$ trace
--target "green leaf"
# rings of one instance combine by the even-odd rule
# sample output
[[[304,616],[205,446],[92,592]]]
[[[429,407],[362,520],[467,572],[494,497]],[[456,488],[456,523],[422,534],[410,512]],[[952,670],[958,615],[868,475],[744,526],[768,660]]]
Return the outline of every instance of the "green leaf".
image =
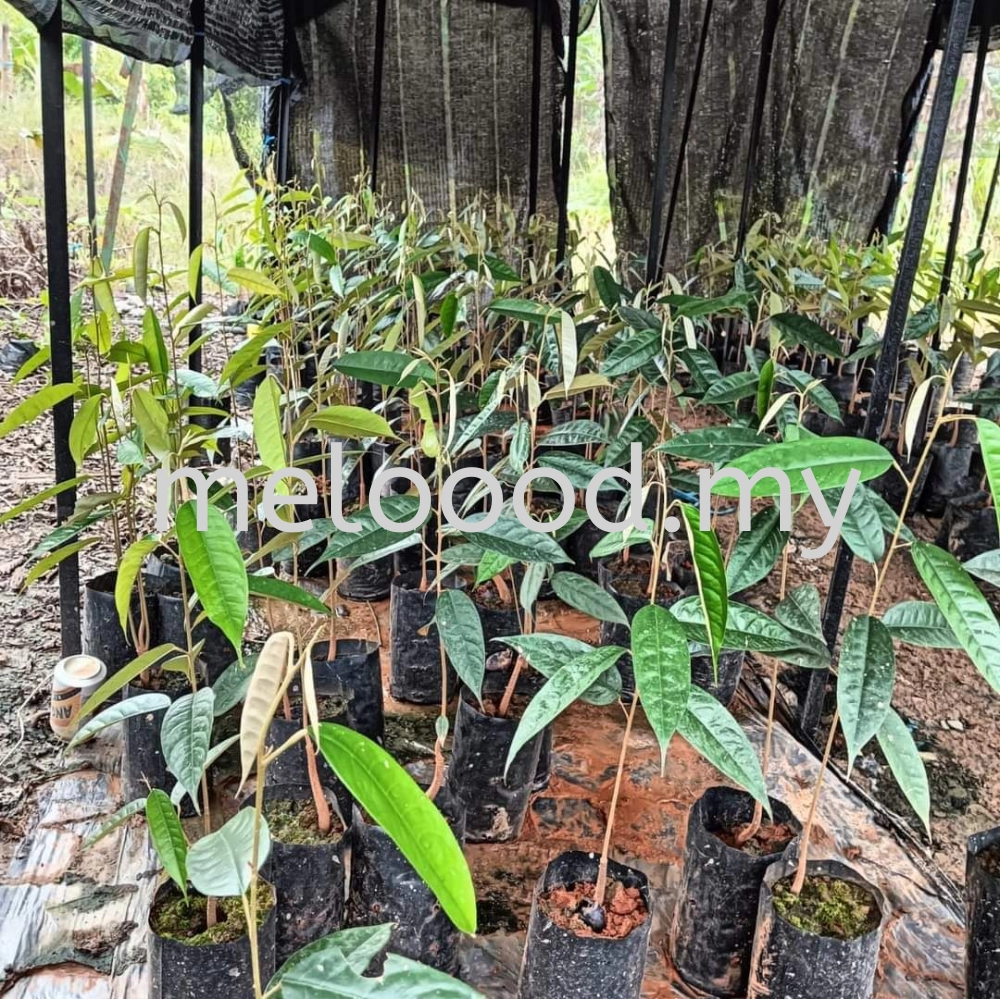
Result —
[[[476,579],[477,586],[494,578],[504,572],[517,561],[505,555],[490,551],[481,552],[477,568]],[[473,551],[479,551],[473,547]]]
[[[257,654],[252,654],[245,657],[242,663],[238,660],[230,664],[215,681],[212,688],[215,693],[214,713],[216,717],[220,717],[242,702],[252,679],[257,660]]]
[[[392,438],[396,437],[387,421],[380,415],[357,406],[330,406],[319,411],[308,419],[306,426],[320,430],[333,436],[349,439],[378,437],[383,438]]]
[[[858,469],[862,482],[877,477],[893,465],[893,457],[880,444],[860,438],[842,437],[810,438],[800,440],[779,442],[760,448],[729,463],[724,470],[738,470],[750,477],[767,468],[776,468],[787,473],[793,496],[808,493],[808,487],[802,476],[804,470],[811,470],[819,489],[824,491],[845,486],[853,470]],[[715,483],[712,488],[713,494],[730,497],[740,497],[740,484],[736,479],[726,477]],[[756,497],[779,495],[778,481],[770,477],[762,477],[753,486],[752,495]]]
[[[156,853],[166,872],[180,890],[186,900],[188,893],[187,862],[188,845],[177,813],[167,794],[162,789],[152,789],[146,799],[145,810],[151,842]]]
[[[775,376],[775,365],[773,359],[769,357],[761,369],[756,396],[756,407],[758,419],[762,421],[767,413],[769,407]]]
[[[518,476],[523,474],[530,454],[531,432],[531,426],[527,420],[521,420],[514,426],[509,451],[509,462],[511,470]]]
[[[159,538],[146,537],[131,544],[123,553],[115,579],[115,603],[123,634],[128,635],[128,619],[135,582],[145,560],[159,545]]]
[[[166,657],[184,651],[175,645],[166,643],[147,651],[114,673],[85,701],[81,708],[80,717],[85,717],[111,696],[119,691],[139,675],[157,664]]]
[[[728,591],[724,561],[715,533],[710,529],[702,532],[699,527],[699,511],[687,504],[681,504],[692,553],[700,600],[703,611],[713,666],[717,672],[718,657],[725,637],[728,612]]]
[[[402,767],[383,749],[364,736],[338,725],[323,723],[318,726],[318,745],[328,763],[350,793],[376,824],[382,827],[431,890],[455,926],[464,932],[475,933],[477,923],[475,889],[462,849],[441,813]]]
[[[612,645],[592,650],[568,662],[551,677],[532,699],[520,720],[508,753],[505,766],[505,776],[520,750],[595,683],[608,669],[614,666],[624,653],[624,649]]]
[[[589,444],[603,444],[608,442],[607,434],[601,425],[591,420],[574,420],[555,427],[538,442],[540,446],[551,447],[568,447]]]
[[[448,294],[442,302],[440,308],[440,316],[441,328],[444,338],[448,338],[452,336],[457,318],[459,305],[457,296],[453,292]]]
[[[485,674],[486,651],[482,625],[476,605],[467,594],[460,590],[448,588],[442,591],[437,598],[435,617],[439,633],[449,659],[459,677],[480,702],[482,698],[482,685]]]
[[[147,308],[144,313],[142,335],[143,349],[148,367],[153,374],[160,375],[166,374],[170,368],[170,364],[159,321],[155,313],[151,308]]]
[[[69,446],[70,452],[78,466],[82,464],[88,451],[96,441],[97,437],[98,423],[103,396],[97,394],[84,401],[74,417],[69,434]]]
[[[501,298],[493,301],[489,306],[487,311],[509,318],[525,322],[534,325],[554,324],[559,317],[561,310],[554,306],[545,306],[532,300],[522,299]]]
[[[168,768],[191,797],[198,812],[198,792],[209,752],[214,717],[214,690],[205,687],[192,694],[186,694],[176,699],[167,711],[161,724],[160,739],[163,755]]]
[[[472,532],[464,535],[469,543],[485,551],[490,551],[505,555],[519,562],[543,562],[557,564],[571,561],[550,535],[530,530],[513,517],[501,516],[488,531]],[[466,519],[474,523],[484,518],[486,514],[474,514]]]
[[[280,406],[281,389],[273,376],[267,375],[257,388],[253,405],[253,424],[254,436],[262,463],[272,472],[287,466],[285,441],[282,429]]]
[[[643,519],[644,530],[636,530],[627,527],[621,531],[611,532],[604,536],[591,550],[589,554],[591,558],[600,558],[616,554],[628,547],[651,541],[652,536],[653,522],[649,519]]]
[[[68,745],[69,750],[87,741],[105,729],[127,718],[162,710],[170,706],[171,702],[167,695],[159,693],[150,693],[129,698],[109,707],[80,728]]]
[[[135,291],[139,298],[145,301],[147,297],[149,244],[151,230],[151,226],[145,226],[139,230],[136,236],[133,248],[133,276]]]
[[[638,610],[633,621],[631,648],[636,686],[647,717],[660,745],[661,753],[661,774],[665,771],[666,757],[671,739],[687,709],[691,683],[691,659],[687,640],[680,624],[667,610],[657,605],[648,605]]]
[[[620,305],[622,297],[622,289],[609,270],[601,266],[596,266],[592,273],[595,287],[602,302],[607,309],[612,312]]]
[[[732,552],[726,572],[729,593],[736,593],[749,588],[767,576],[774,567],[789,539],[789,533],[781,531],[779,510],[774,506],[767,506],[756,513],[752,518],[750,530],[740,532]]]
[[[568,661],[580,658],[595,650],[592,646],[578,639],[563,635],[548,633],[537,633],[529,635],[511,636],[494,639],[511,647],[520,655],[538,672],[550,679],[563,668]],[[605,706],[616,702],[620,699],[622,688],[621,673],[613,664],[579,698],[585,702],[597,706]]]
[[[327,955],[334,952],[345,960],[349,968],[360,976],[365,972],[373,959],[383,951],[390,941],[393,924],[387,923],[373,926],[360,926],[341,930],[323,937],[300,949],[287,959],[266,987],[265,994],[270,995],[283,978],[298,967],[304,965],[318,955]]]
[[[803,315],[795,313],[783,313],[771,317],[771,321],[780,331],[783,344],[800,345],[810,352],[823,354],[833,358],[840,358],[844,355],[839,341],[819,324]]]
[[[904,601],[889,608],[882,617],[882,621],[894,639],[920,647],[942,649],[957,649],[962,648],[944,615],[934,602]]]
[[[253,809],[247,808],[239,811],[219,829],[200,838],[189,848],[187,860],[188,872],[191,883],[199,893],[207,897],[222,898],[243,896],[251,885],[255,813]],[[258,871],[269,857],[271,841],[267,821],[261,815],[259,828]]]
[[[709,464],[718,464],[736,459],[752,451],[774,443],[767,437],[750,428],[734,427],[707,427],[690,431],[675,437],[660,445],[658,450],[679,458],[699,461]]]
[[[332,364],[332,368],[344,375],[358,380],[391,387],[412,388],[421,382],[431,385],[435,383],[434,369],[427,362],[415,359],[407,353],[388,351],[358,351],[344,355]]]
[[[227,279],[234,282],[241,287],[254,294],[268,295],[281,299],[285,298],[285,294],[277,284],[262,272],[242,267],[229,267],[226,272]]]
[[[249,594],[256,596],[283,601],[283,602],[307,608],[313,612],[329,616],[333,611],[316,597],[301,587],[272,576],[248,574],[247,580]]]
[[[232,529],[225,517],[215,506],[207,505],[207,531],[197,531],[195,502],[190,499],[178,509],[176,517],[177,536],[183,562],[207,616],[229,639],[239,658],[242,654],[242,639],[249,608],[249,585],[241,553]]]
[[[618,603],[610,594],[596,583],[586,577],[570,572],[557,572],[552,576],[551,585],[557,597],[571,607],[597,620],[629,626],[629,619]]]
[[[895,658],[892,637],[883,623],[875,618],[863,614],[851,620],[844,636],[840,655],[837,688],[837,699],[848,752],[848,773],[852,769],[857,756],[863,748],[878,732],[890,707],[895,680]]]
[[[100,538],[89,538],[66,545],[50,553],[35,563],[25,577],[22,584],[22,590],[32,585],[35,581],[55,567],[62,561],[99,542]]]
[[[142,797],[134,800],[126,804],[119,809],[104,823],[83,842],[83,850],[89,849],[127,821],[133,816],[144,812],[146,804],[146,798]]]
[[[43,387],[18,405],[0,422],[0,438],[4,437],[15,430],[32,421],[45,412],[77,393],[76,384],[60,384]]]
[[[615,347],[601,365],[601,373],[608,378],[618,378],[635,371],[664,351],[660,329],[650,329],[635,334]]]
[[[991,421],[979,418],[976,422],[982,455],[998,520],[1000,524],[1000,426]]]
[[[816,586],[812,584],[803,584],[793,588],[775,608],[775,618],[793,632],[797,632],[823,642],[822,617],[820,594]]]
[[[207,771],[222,755],[239,742],[240,735],[238,732],[214,746],[208,753],[204,765],[204,770]],[[183,785],[177,782],[171,792],[170,797],[171,802],[176,807],[180,805],[187,793]],[[193,802],[198,800],[192,797]]]
[[[765,811],[770,815],[770,804],[757,753],[742,729],[725,707],[709,694],[696,686],[691,686],[687,708],[678,725],[678,732],[696,751],[725,776],[742,788],[763,805]]]
[[[890,708],[877,734],[879,745],[898,784],[912,807],[923,823],[928,835],[931,836],[930,819],[930,791],[926,770],[913,737],[904,721]]]
[[[148,390],[138,387],[132,392],[132,406],[134,419],[142,432],[144,441],[154,455],[162,460],[170,453],[169,418],[163,407]]]
[[[0,512],[0,525],[14,519],[67,490],[75,488],[89,480],[89,476],[82,476],[50,486],[6,511]]]
[[[1000,549],[983,553],[964,563],[964,567],[968,572],[991,585],[1000,587]]]
[[[759,376],[753,372],[747,371],[740,371],[727,376],[716,382],[705,392],[701,400],[701,404],[720,406],[733,403],[746,398],[756,397],[760,380]]]
[[[956,637],[979,671],[995,690],[1000,691],[1000,628],[988,603],[972,579],[957,560],[949,553],[929,544],[918,542],[912,546],[911,551],[916,567]]]
[[[856,556],[871,564],[877,564],[885,553],[885,533],[879,511],[870,498],[876,494],[858,483],[849,503],[841,529],[841,535]],[[824,495],[832,512],[838,509],[843,495],[843,489],[829,490]]]

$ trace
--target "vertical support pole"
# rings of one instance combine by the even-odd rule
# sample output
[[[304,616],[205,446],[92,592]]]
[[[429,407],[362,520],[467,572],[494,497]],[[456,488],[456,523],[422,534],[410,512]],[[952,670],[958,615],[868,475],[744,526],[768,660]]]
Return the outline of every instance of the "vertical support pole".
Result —
[[[49,335],[53,384],[71,384],[74,380],[72,349],[70,300],[70,275],[63,78],[62,0],[57,0],[50,21],[39,30],[40,73],[43,137],[44,204],[49,306]],[[59,563],[60,616],[62,652],[64,656],[79,653],[81,649],[78,558],[75,554]],[[60,483],[76,478],[76,464],[69,447],[69,434],[74,415],[74,402],[71,398],[58,403],[53,409],[53,435],[56,481]],[[61,523],[73,515],[76,503],[76,489],[66,489],[56,497],[57,522]]]
[[[661,278],[665,270],[671,232],[682,180],[687,146],[696,103],[710,25],[713,6],[713,0],[706,0],[701,33],[690,87],[691,87],[684,120],[674,175],[664,228],[657,272]]]
[[[143,74],[143,64],[136,60],[130,60],[129,78],[127,87],[121,127],[113,171],[107,211],[104,222],[104,231],[101,249],[102,264],[105,272],[110,272],[115,245],[118,219],[122,200],[130,147],[141,90]]]
[[[566,92],[564,105],[562,153],[560,163],[560,171],[557,243],[556,259],[558,268],[564,268],[567,262],[566,257],[568,233],[568,204],[571,169],[573,123],[575,107],[575,96],[581,0],[570,0],[570,16],[568,50],[566,74]],[[564,275],[564,280],[568,280],[569,275]]]
[[[190,63],[189,166],[189,195],[188,216],[189,256],[202,249],[203,242],[203,205],[204,79],[205,39],[205,0],[191,0],[192,40]],[[190,304],[193,308],[202,302],[202,268],[199,261],[191,291]],[[201,371],[202,365],[200,348],[193,351],[189,359],[189,367],[194,371]],[[193,344],[201,337],[201,325],[191,328],[189,342]]]
[[[666,192],[668,159],[673,117],[674,92],[676,88],[676,67],[680,14],[680,0],[668,0],[667,30],[661,88],[657,147],[654,167],[652,209],[647,257],[646,276],[647,285],[658,283],[662,277],[660,249],[661,245],[662,221]]]
[[[976,61],[965,133],[954,199],[945,259],[943,267],[940,293],[942,298],[949,294],[961,229],[961,223],[969,172],[974,145],[976,127],[992,24],[992,5],[986,2],[982,6],[982,23],[980,27]]]
[[[988,190],[987,199],[984,208],[977,237],[977,241],[976,245],[977,249],[981,249],[985,238],[986,230],[988,226],[997,187],[1000,180],[1000,150],[998,152]]]
[[[543,0],[533,0],[532,70],[529,164],[529,219],[537,215],[538,207],[540,160],[542,47],[543,27]]]
[[[377,186],[384,73],[387,11],[387,0],[377,0],[374,60],[373,67],[371,117],[368,157],[372,191],[376,190]]]
[[[286,26],[286,36],[284,45],[283,68],[283,77],[280,84],[278,118],[276,141],[276,178],[279,184],[284,185],[288,182],[289,147],[290,139],[290,116],[292,83],[291,76],[290,42],[287,33],[290,29]]]
[[[872,389],[863,437],[874,441],[880,437],[898,364],[899,351],[908,314],[942,154],[947,134],[953,98],[971,18],[974,0],[954,0],[946,41],[911,208]],[[828,647],[833,650],[839,630],[853,558],[850,550],[841,540],[824,607],[823,630]],[[800,726],[807,735],[814,736],[820,722],[829,671],[811,671],[808,692],[800,714]]]
[[[762,37],[749,141],[743,193],[740,211],[736,255],[741,257],[749,225],[753,190],[756,182],[761,131],[769,81],[775,36],[781,9],[781,0],[767,0]]]
[[[97,259],[97,221],[94,130],[92,44],[89,40],[82,40],[83,101],[84,121],[86,188],[88,221],[89,253],[92,261]]]

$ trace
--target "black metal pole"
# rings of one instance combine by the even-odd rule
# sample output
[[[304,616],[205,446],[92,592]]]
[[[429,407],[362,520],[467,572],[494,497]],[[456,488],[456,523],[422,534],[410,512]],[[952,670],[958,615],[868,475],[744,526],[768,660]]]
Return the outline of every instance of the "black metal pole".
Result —
[[[189,217],[188,222],[189,254],[193,255],[203,245],[203,206],[204,80],[205,36],[205,0],[191,0],[191,16],[193,33],[190,62],[189,173]],[[192,309],[202,302],[202,268],[199,263],[190,301]],[[200,348],[192,353],[188,363],[193,371],[201,371],[201,353]],[[190,332],[190,342],[194,344],[201,336],[201,325],[193,327]]]
[[[974,0],[954,0],[946,41],[911,208],[872,389],[863,436],[870,440],[879,440],[887,411],[891,389],[897,371],[899,351],[909,310],[941,158],[948,129],[952,102],[972,13]],[[824,608],[823,631],[828,647],[833,651],[839,630],[853,559],[850,549],[841,540]],[[816,732],[821,718],[829,671],[813,671],[800,716],[801,729],[811,737]]]
[[[646,285],[657,283],[662,276],[660,253],[663,211],[666,194],[668,159],[673,118],[674,93],[676,85],[676,64],[680,17],[680,0],[668,0],[667,32],[661,88],[659,125],[653,184],[652,213],[647,258]]]
[[[70,272],[66,170],[65,120],[64,115],[62,2],[57,0],[50,21],[39,30],[39,47],[42,111],[45,231],[49,306],[49,338],[53,384],[70,384],[74,381],[70,301]],[[63,656],[81,652],[78,557],[74,555],[59,563],[61,645]],[[61,483],[76,478],[76,465],[69,448],[69,435],[74,416],[74,402],[71,398],[58,403],[53,409],[53,437],[56,481]],[[73,515],[76,503],[76,489],[66,489],[56,497],[57,522],[62,523]]]
[[[568,204],[571,166],[573,122],[575,106],[575,92],[581,0],[570,0],[570,17],[568,51],[566,74],[566,93],[564,105],[562,153],[560,163],[560,171],[557,242],[556,266],[562,268],[565,264],[568,233]]]
[[[1000,150],[998,152],[988,191],[987,198],[979,228],[976,245],[977,249],[981,249],[992,212],[993,203],[998,184],[1000,180]]]
[[[533,9],[532,62],[531,108],[529,160],[529,218],[534,217],[538,210],[539,179],[540,167],[541,93],[543,20],[543,0],[534,0]]]
[[[375,43],[372,88],[371,129],[369,147],[369,166],[371,177],[371,186],[374,191],[377,186],[382,104],[386,36],[387,0],[377,0]]]
[[[956,187],[940,290],[942,298],[949,293],[961,230],[961,223],[970,166],[974,145],[977,120],[992,25],[992,4],[986,3],[981,5],[983,22],[980,26],[976,61],[965,133]]]
[[[86,190],[87,200],[89,249],[91,260],[95,260],[98,254],[97,247],[97,214],[94,139],[93,93],[92,44],[89,40],[82,40],[83,101],[85,149]]]
[[[743,193],[740,210],[736,254],[738,258],[742,253],[749,226],[753,190],[756,182],[761,131],[771,67],[775,37],[781,9],[781,0],[767,0],[752,115]]]
[[[661,278],[665,269],[670,237],[682,180],[687,145],[694,113],[707,43],[714,0],[706,0],[700,39],[690,86],[690,91],[682,131],[663,235],[659,258],[659,274]]]
[[[279,86],[276,137],[276,179],[279,184],[284,185],[288,182],[289,149],[290,141],[290,113],[292,92],[291,45],[291,28],[286,19],[285,36],[283,51],[283,64],[282,79]]]

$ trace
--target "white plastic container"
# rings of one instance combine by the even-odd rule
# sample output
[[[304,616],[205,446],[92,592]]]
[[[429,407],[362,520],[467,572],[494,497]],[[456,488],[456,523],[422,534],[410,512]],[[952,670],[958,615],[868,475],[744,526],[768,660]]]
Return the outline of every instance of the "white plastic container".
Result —
[[[83,705],[105,680],[107,673],[106,665],[95,657],[83,654],[66,657],[57,663],[54,669],[50,708],[50,725],[54,734],[65,741],[70,741],[78,730],[80,712]]]

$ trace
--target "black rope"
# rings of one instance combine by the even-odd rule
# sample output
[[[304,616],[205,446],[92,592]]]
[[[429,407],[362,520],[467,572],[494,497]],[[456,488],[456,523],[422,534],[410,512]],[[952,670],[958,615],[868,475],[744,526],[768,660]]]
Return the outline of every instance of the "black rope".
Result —
[[[668,0],[667,31],[661,89],[657,149],[654,169],[652,211],[647,257],[646,284],[651,285],[657,283],[662,277],[660,257],[662,217],[666,193],[668,158],[673,117],[674,93],[676,85],[676,67],[680,14],[680,0]]]
[[[984,74],[989,47],[992,16],[991,4],[983,4],[983,21],[979,31],[979,40],[967,121],[956,187],[940,290],[942,299],[949,293],[961,230],[961,221],[973,149]],[[939,334],[935,334],[935,341],[939,340]]]
[[[543,20],[543,0],[534,0],[533,7],[532,60],[531,114],[530,123],[529,172],[529,217],[534,217],[538,210],[540,159],[541,96]]]
[[[752,116],[742,200],[740,210],[736,255],[741,257],[749,225],[753,191],[756,181],[760,141],[775,38],[782,5],[780,0],[767,0],[761,43],[761,47]]]
[[[908,315],[940,163],[949,125],[951,107],[975,0],[954,0],[946,41],[911,208],[869,403],[862,437],[872,441],[880,438],[898,365],[899,351]],[[824,609],[823,630],[825,640],[832,653],[838,635],[854,555],[841,540]],[[801,728],[811,736],[817,731],[821,719],[829,672],[823,670],[811,672],[808,690],[800,715]]]
[[[575,105],[575,94],[581,0],[570,0],[570,16],[568,53],[566,73],[566,90],[564,106],[562,152],[560,162],[560,179],[557,193],[559,201],[558,212],[557,252],[556,256],[557,266],[561,268],[565,265],[568,234],[568,204],[571,169],[573,121]]]
[[[39,29],[39,58],[42,110],[45,232],[49,306],[49,339],[53,385],[70,384],[74,381],[70,303],[70,272],[66,167],[66,143],[64,108],[62,3],[57,1],[49,22]],[[59,563],[60,616],[62,652],[64,656],[80,653],[81,647],[78,557],[74,554]],[[53,408],[53,437],[56,481],[60,483],[76,478],[76,464],[69,447],[69,435],[74,416],[74,404],[71,397]],[[76,489],[63,490],[56,498],[57,523],[62,523],[73,515],[76,503]]]
[[[88,40],[81,40],[82,54],[84,127],[86,185],[89,251],[91,260],[95,260],[98,254],[97,245],[97,212],[94,140],[92,44]]]
[[[382,109],[382,98],[386,36],[387,0],[378,0],[376,12],[376,24],[372,90],[371,125],[369,152],[369,166],[371,177],[371,186],[374,191],[377,187],[378,165]]]
[[[706,0],[701,33],[694,68],[678,153],[659,257],[659,273],[661,277],[665,269],[670,237],[682,180],[687,146],[694,113],[707,43],[714,0]]]
[[[189,254],[193,255],[203,245],[203,192],[204,178],[203,161],[204,139],[204,71],[205,49],[205,0],[192,0],[190,11],[193,35],[190,55],[189,134],[189,191],[188,220]],[[192,309],[202,302],[202,268],[200,263],[196,274],[190,302]],[[202,371],[201,351],[199,347],[192,352],[188,365],[194,371]],[[193,345],[200,337],[202,328],[198,325],[190,329],[189,342]]]

